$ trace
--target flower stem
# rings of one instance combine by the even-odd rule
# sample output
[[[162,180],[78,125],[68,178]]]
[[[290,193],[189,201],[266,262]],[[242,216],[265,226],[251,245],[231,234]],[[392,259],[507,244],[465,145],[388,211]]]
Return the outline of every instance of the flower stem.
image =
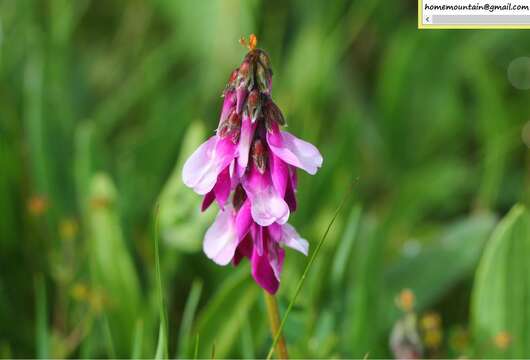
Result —
[[[279,359],[288,359],[288,354],[286,345],[284,337],[281,333],[280,326],[280,320],[278,304],[275,296],[268,293],[269,292],[264,291],[265,302],[266,304],[269,321],[270,326],[273,339],[276,337],[278,337],[276,344],[276,348],[277,354]]]

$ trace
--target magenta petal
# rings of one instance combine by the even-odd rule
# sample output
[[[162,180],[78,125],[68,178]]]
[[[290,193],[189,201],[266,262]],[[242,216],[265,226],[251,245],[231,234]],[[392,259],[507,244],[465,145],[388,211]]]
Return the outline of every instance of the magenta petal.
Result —
[[[201,210],[203,213],[206,209],[210,208],[209,207],[215,199],[215,195],[213,190],[212,190],[205,195],[201,206]]]
[[[271,174],[272,181],[276,190],[281,197],[284,197],[286,192],[287,184],[290,180],[290,178],[288,166],[283,160],[278,157],[274,155],[274,153],[269,154]]]
[[[182,174],[183,182],[188,186],[192,188],[200,195],[204,195],[211,191],[215,184],[219,173],[228,166],[233,159],[235,154],[236,147],[230,139],[226,138],[223,139],[213,136],[199,147],[188,159],[184,165]]]
[[[287,187],[284,199],[288,205],[291,212],[292,212],[296,211],[297,207],[297,201],[295,191],[290,183],[289,183]]]
[[[236,217],[236,230],[239,240],[243,239],[248,233],[253,222],[252,220],[250,208],[251,208],[250,202],[247,198],[239,210]]]
[[[216,171],[215,164],[212,159],[217,141],[217,137],[213,136],[200,146],[187,160],[184,165],[182,173],[182,178],[185,185],[193,189],[200,194],[203,195],[209,192],[215,184],[218,172]]]
[[[222,210],[230,194],[231,188],[231,180],[229,172],[229,167],[227,166],[219,175],[216,183],[213,190],[215,194],[215,197]]]
[[[232,91],[225,94],[223,104],[222,110],[219,123],[220,124],[228,119],[228,117],[233,110],[234,110],[236,103],[236,98],[235,91]]]
[[[282,235],[282,225],[275,223],[274,223],[267,227],[269,237],[273,242],[279,243],[281,241]]]
[[[313,145],[296,137],[285,131],[281,131],[281,145],[279,144],[278,133],[267,132],[267,140],[271,149],[274,153],[276,155],[289,164],[295,166],[304,170],[313,176],[322,165],[323,159],[317,148]]]
[[[247,95],[248,97],[248,91],[246,86],[242,85],[236,89],[236,110],[237,114],[241,114]]]
[[[220,210],[214,222],[206,232],[203,244],[203,250],[207,256],[219,265],[227,265],[232,259],[237,246],[239,242],[237,236],[235,226],[235,212],[231,206],[227,206],[224,211]]]
[[[249,151],[252,139],[254,135],[256,124],[252,124],[249,115],[244,112],[242,119],[242,124],[239,143],[238,146],[238,163],[239,167],[243,169],[247,167],[249,155]]]
[[[236,249],[236,251],[232,260],[232,265],[237,266],[243,257],[246,257],[250,259],[252,255],[253,249],[252,238],[251,240],[250,236],[246,236],[239,244]]]
[[[268,258],[265,254],[261,256],[258,254],[256,249],[254,248],[251,259],[252,275],[256,282],[264,289],[271,294],[275,294],[279,287],[279,282],[275,275]]]
[[[288,220],[289,214],[289,207],[282,197],[278,193],[272,184],[269,173],[261,174],[253,164],[251,170],[243,180],[242,184],[251,203],[251,213],[253,218],[256,223],[262,226],[268,226],[275,222],[282,224]]]
[[[284,249],[280,248],[278,244],[270,241],[268,241],[268,255],[269,263],[277,280],[280,281],[281,271],[282,273],[283,264],[285,253]]]
[[[262,227],[258,225],[254,225],[251,229],[251,234],[253,239],[254,245],[254,246],[259,256],[263,255],[264,249],[263,227]]]

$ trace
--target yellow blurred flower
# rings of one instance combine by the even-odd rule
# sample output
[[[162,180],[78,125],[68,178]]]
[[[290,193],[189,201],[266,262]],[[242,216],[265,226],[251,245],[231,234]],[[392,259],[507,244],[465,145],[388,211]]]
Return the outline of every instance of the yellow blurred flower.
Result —
[[[441,317],[438,313],[434,312],[430,312],[423,315],[423,316],[421,320],[421,325],[424,330],[428,330],[439,329],[441,325]]]
[[[494,338],[494,342],[497,347],[502,350],[504,350],[508,348],[511,342],[511,338],[510,334],[506,331],[500,331]]]
[[[87,286],[85,284],[81,283],[77,283],[72,287],[71,291],[71,295],[74,299],[79,301],[83,301],[87,299],[89,295],[89,291]]]
[[[431,349],[435,349],[439,348],[442,342],[443,338],[443,333],[441,327],[441,317],[438,313],[434,312],[430,312],[422,316],[420,323],[423,331],[423,340],[426,347]]]
[[[413,310],[415,301],[415,296],[411,289],[403,289],[398,296],[399,297],[395,300],[397,305],[402,311],[406,312],[410,312]]]
[[[48,206],[48,202],[45,196],[39,195],[34,195],[28,200],[27,207],[29,213],[34,216],[39,216],[43,214],[47,210]]]
[[[78,230],[78,225],[75,219],[69,218],[64,218],[66,219],[62,219],[59,225],[59,233],[61,238],[66,240],[74,238],[77,234]]]
[[[430,330],[426,332],[425,333],[423,338],[425,346],[430,349],[438,349],[442,343],[443,337],[443,333],[441,330],[437,329],[435,330]]]

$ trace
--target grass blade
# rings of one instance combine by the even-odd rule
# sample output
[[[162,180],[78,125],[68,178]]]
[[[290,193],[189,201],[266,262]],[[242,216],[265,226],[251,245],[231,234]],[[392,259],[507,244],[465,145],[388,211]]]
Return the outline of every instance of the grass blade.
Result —
[[[159,311],[160,323],[158,343],[156,352],[155,357],[157,359],[168,359],[167,338],[167,322],[164,297],[163,293],[163,289],[160,266],[159,247],[159,230],[158,232],[159,224],[158,225],[159,219],[158,205],[157,207],[155,217],[155,227],[154,231],[155,253],[156,281],[157,290],[159,303]]]
[[[196,337],[194,352],[194,354],[193,359],[197,359],[198,357],[199,342],[200,338],[199,339],[199,334],[197,334]]]
[[[190,343],[192,325],[198,305],[202,291],[203,283],[199,280],[195,280],[192,285],[185,307],[180,328],[178,340],[178,358],[183,358],[187,356]]]
[[[142,343],[144,328],[143,322],[140,318],[136,324],[135,328],[133,346],[131,354],[131,358],[134,359],[138,359],[141,357],[142,353],[142,347],[143,343]]]
[[[49,350],[48,318],[47,311],[46,289],[43,276],[39,275],[36,279],[35,285],[36,301],[36,341],[37,357],[41,359],[46,359],[50,357]]]

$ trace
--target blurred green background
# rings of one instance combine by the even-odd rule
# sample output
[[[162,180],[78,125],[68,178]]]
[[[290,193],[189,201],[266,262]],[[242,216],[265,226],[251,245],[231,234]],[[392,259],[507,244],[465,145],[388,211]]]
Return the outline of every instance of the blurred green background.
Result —
[[[180,182],[183,160],[216,129],[222,99],[220,94],[231,71],[246,53],[237,40],[253,32],[270,55],[275,73],[273,97],[283,111],[293,134],[317,144],[324,157],[324,166],[316,176],[300,175],[299,209],[289,220],[314,249],[342,198],[354,181],[353,199],[346,204],[320,252],[286,325],[285,334],[292,357],[391,357],[390,330],[405,313],[394,301],[405,288],[413,291],[417,330],[427,357],[530,357],[530,216],[526,207],[530,199],[530,139],[529,91],[515,88],[507,78],[511,61],[530,54],[529,31],[417,31],[417,5],[414,1],[222,0],[0,0],[0,356],[7,357],[182,357],[210,357],[214,345],[216,357],[265,357],[271,341],[261,292],[251,279],[248,265],[222,268],[209,261],[201,251],[202,236],[217,210],[199,214],[200,198]],[[278,297],[282,310],[289,302],[308,259],[289,250]],[[162,306],[156,274],[155,208],[158,212]]]

